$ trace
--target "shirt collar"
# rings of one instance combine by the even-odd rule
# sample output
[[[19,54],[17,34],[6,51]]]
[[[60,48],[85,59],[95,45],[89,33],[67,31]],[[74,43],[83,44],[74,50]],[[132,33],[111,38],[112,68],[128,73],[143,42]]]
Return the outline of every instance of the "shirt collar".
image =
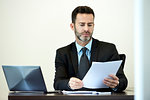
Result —
[[[92,43],[93,39],[91,39],[89,43],[85,46],[89,51],[91,51]],[[83,47],[81,46],[76,42],[75,42],[78,54]]]

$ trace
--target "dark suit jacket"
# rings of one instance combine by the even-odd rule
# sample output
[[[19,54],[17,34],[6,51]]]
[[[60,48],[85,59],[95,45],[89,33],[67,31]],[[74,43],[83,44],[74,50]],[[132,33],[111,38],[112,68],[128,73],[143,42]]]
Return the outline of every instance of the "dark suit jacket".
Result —
[[[55,73],[54,86],[55,90],[71,90],[68,86],[69,79],[72,77],[76,77],[77,76],[78,68],[78,61],[77,50],[75,44],[75,42],[74,42],[69,45],[62,48],[59,48],[56,52],[55,64],[55,68],[56,72]],[[120,59],[117,51],[115,45],[110,43],[99,41],[93,38],[92,46],[91,51],[91,55],[90,62],[94,61],[99,62],[113,61],[118,60]],[[121,91],[125,89],[127,86],[127,80],[124,74],[122,66],[121,66],[116,74],[119,79],[119,86],[117,86],[117,91]]]

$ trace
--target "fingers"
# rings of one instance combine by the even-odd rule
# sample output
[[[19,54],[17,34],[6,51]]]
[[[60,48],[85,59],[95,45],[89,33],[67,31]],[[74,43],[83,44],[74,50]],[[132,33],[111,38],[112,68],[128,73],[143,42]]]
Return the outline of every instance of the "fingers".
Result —
[[[79,89],[83,87],[83,83],[80,79],[73,77],[71,79],[70,77],[69,84],[69,85],[71,89]]]
[[[108,76],[115,80],[119,80],[120,79],[116,76],[112,74],[111,74]]]
[[[118,84],[119,86],[119,78],[117,76],[113,75],[110,75],[108,76],[112,78],[105,78],[103,82],[104,82],[104,84],[111,88],[115,88]]]
[[[106,85],[111,88],[115,88],[119,83],[119,81],[114,81],[116,82],[112,81],[114,82],[110,81],[104,79],[104,81],[103,81],[105,85]]]

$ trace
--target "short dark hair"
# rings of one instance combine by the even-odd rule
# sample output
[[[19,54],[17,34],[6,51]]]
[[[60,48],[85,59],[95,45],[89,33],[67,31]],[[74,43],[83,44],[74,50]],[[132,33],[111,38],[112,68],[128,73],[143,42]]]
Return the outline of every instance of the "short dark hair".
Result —
[[[85,6],[79,6],[75,8],[72,13],[72,23],[75,23],[76,17],[78,13],[85,14],[92,14],[94,18],[95,16],[93,9],[89,8],[91,7]]]

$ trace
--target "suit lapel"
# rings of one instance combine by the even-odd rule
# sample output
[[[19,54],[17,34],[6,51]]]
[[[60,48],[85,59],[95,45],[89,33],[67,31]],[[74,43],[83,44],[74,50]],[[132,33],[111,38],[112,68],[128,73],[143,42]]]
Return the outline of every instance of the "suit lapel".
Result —
[[[71,57],[72,63],[76,74],[78,71],[78,61],[77,50],[75,44],[75,42],[73,43],[72,44]]]
[[[97,59],[98,53],[97,55],[98,51],[97,53],[98,49],[97,47],[98,47],[97,41],[93,38],[92,46],[91,51],[91,56],[90,60],[91,58],[90,63],[91,65],[93,61],[97,61]]]

